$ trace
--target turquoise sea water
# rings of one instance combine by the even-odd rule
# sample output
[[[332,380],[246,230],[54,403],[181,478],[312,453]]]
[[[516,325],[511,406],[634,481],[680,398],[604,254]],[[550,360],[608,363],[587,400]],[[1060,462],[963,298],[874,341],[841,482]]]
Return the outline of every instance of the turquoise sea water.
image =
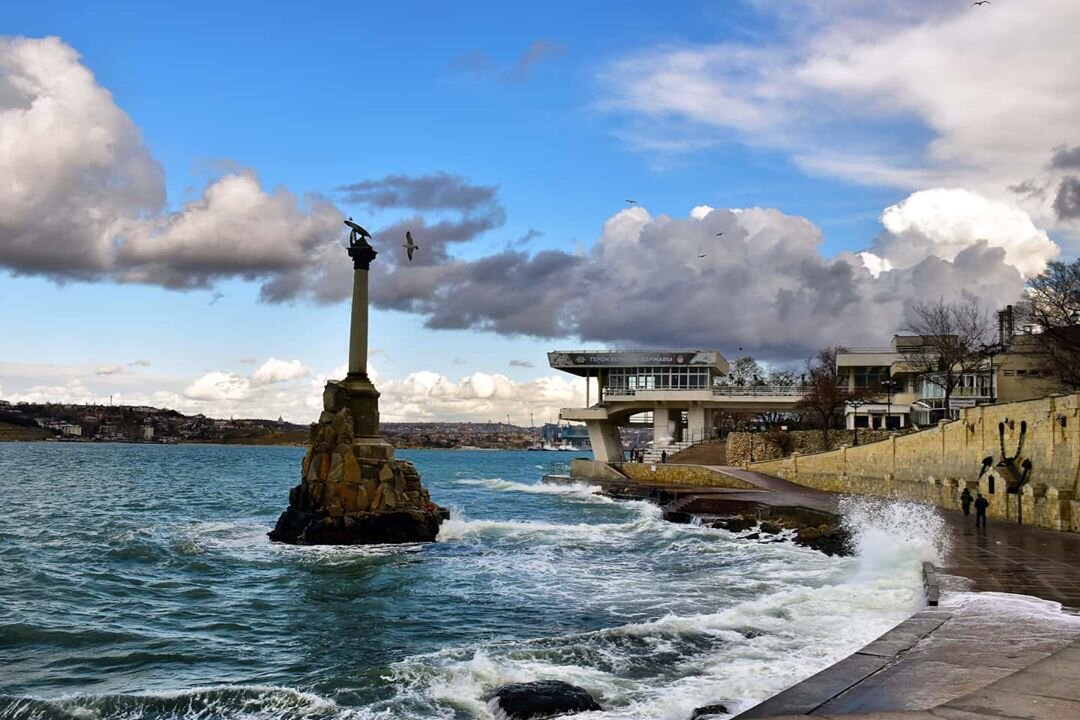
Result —
[[[589,488],[538,485],[551,453],[480,451],[400,451],[417,465],[435,500],[455,513],[434,545],[362,548],[303,548],[271,544],[265,537],[298,479],[302,448],[0,443],[0,581],[0,718],[413,718],[487,718],[487,693],[502,682],[558,678],[587,687],[607,709],[584,717],[686,719],[694,707],[722,700],[738,711],[843,657],[917,608],[920,538],[897,528],[860,527],[860,557],[835,559],[785,543],[764,544],[723,531],[665,523],[652,505],[595,497]]]

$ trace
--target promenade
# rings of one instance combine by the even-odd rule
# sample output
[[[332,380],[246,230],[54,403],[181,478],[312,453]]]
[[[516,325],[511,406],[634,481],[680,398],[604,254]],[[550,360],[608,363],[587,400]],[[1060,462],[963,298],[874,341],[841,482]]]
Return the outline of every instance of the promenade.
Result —
[[[1065,613],[1080,613],[1080,536],[991,520],[985,530],[976,530],[973,517],[937,508],[949,529],[948,550],[939,571],[944,587],[941,607],[925,609],[849,657],[737,716],[737,720],[768,718],[783,720],[808,717],[853,720],[988,720],[1007,717],[1034,720],[1080,719],[1080,615],[1075,619],[1018,597],[969,595],[960,593],[1005,593],[1061,603]],[[837,514],[840,496],[735,467],[709,466],[715,470],[747,482],[756,489],[664,487],[674,501],[668,506],[700,516],[729,514],[748,503],[758,507],[797,508]],[[958,602],[957,597],[987,602]]]

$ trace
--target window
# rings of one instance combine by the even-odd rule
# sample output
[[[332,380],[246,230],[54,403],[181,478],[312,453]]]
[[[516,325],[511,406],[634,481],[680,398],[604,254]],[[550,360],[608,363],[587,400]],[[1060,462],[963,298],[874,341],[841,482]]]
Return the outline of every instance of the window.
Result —
[[[880,385],[880,382],[888,377],[890,370],[886,367],[856,367],[854,372],[855,378],[855,386],[859,388],[874,387]]]

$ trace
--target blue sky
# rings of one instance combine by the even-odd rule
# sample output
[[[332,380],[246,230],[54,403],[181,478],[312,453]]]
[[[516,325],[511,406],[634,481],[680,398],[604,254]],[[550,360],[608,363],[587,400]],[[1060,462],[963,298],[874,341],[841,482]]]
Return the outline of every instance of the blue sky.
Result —
[[[495,186],[505,221],[448,251],[465,264],[483,261],[534,230],[523,250],[530,257],[549,249],[570,256],[593,252],[606,223],[635,199],[648,211],[648,223],[663,215],[685,219],[692,208],[771,208],[812,223],[822,236],[807,242],[826,264],[841,253],[868,250],[883,231],[879,216],[919,191],[959,187],[1031,217],[1033,238],[1070,247],[1068,218],[1048,219],[1003,189],[1046,161],[978,166],[928,155],[928,141],[967,136],[937,123],[934,105],[892,78],[873,78],[874,90],[855,98],[831,76],[789,97],[786,78],[814,75],[804,64],[821,38],[836,34],[865,50],[866,42],[843,22],[844,12],[894,35],[913,23],[893,2],[869,18],[846,2],[800,15],[758,2],[548,3],[535,7],[501,3],[202,3],[168,4],[34,2],[0,7],[0,25],[10,37],[60,37],[138,129],[143,146],[164,171],[165,214],[180,212],[218,178],[242,168],[257,175],[263,189],[326,196],[341,212],[378,229],[412,211],[350,205],[336,188],[392,175],[423,177],[442,171],[477,186]],[[57,284],[55,274],[27,271],[11,260],[6,267],[25,274],[0,276],[0,331],[6,339],[0,362],[0,397],[97,397],[114,386],[123,395],[236,413],[287,409],[345,360],[346,303],[260,303],[259,284],[238,273],[185,292],[105,277]],[[403,382],[414,372],[443,376],[455,384],[473,372],[506,375],[513,386],[506,396],[470,404],[460,386],[438,417],[502,414],[500,402],[550,408],[580,388],[536,389],[550,375],[542,353],[557,346],[648,344],[652,334],[609,336],[570,322],[564,338],[528,337],[509,325],[494,333],[482,318],[467,329],[435,330],[424,326],[431,313],[382,310],[372,316],[373,365],[387,383]],[[309,373],[286,381],[300,386],[270,403],[265,387],[252,399],[185,400],[185,388],[202,375],[218,371],[240,382],[267,359],[297,360]],[[733,329],[688,328],[686,344],[713,346],[730,354],[741,344],[778,361],[797,361],[808,344],[800,338],[773,344]],[[744,93],[754,104],[750,118],[725,114],[725,98],[702,110],[697,99],[712,93]],[[930,256],[952,241],[919,219],[905,220],[897,238],[921,227]],[[732,47],[764,53],[748,70],[732,59]],[[1032,157],[1080,139],[1062,136],[1026,150]],[[87,370],[137,361],[150,363],[112,376]],[[958,16],[937,13],[928,20],[946,33]],[[891,94],[898,100],[890,111],[865,112]],[[822,86],[846,99],[832,104],[817,99]],[[626,250],[640,264],[651,264],[650,250]],[[628,293],[654,293],[637,280],[622,287]],[[415,394],[401,400],[402,412],[417,404]],[[846,152],[858,150],[858,170]],[[453,209],[425,217],[455,217]],[[726,299],[717,279],[717,305]]]

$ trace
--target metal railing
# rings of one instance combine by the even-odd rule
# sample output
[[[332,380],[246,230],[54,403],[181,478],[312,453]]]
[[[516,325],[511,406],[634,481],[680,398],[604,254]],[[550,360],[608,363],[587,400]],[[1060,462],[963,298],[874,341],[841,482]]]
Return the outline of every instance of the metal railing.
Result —
[[[809,389],[803,386],[776,386],[762,385],[760,386],[723,386],[701,387],[619,388],[605,387],[602,394],[603,398],[616,397],[631,397],[640,392],[711,392],[714,396],[730,397],[803,397]]]
[[[759,386],[714,386],[712,390],[713,394],[718,396],[787,397],[803,397],[810,388],[803,386],[779,386],[761,385]]]

